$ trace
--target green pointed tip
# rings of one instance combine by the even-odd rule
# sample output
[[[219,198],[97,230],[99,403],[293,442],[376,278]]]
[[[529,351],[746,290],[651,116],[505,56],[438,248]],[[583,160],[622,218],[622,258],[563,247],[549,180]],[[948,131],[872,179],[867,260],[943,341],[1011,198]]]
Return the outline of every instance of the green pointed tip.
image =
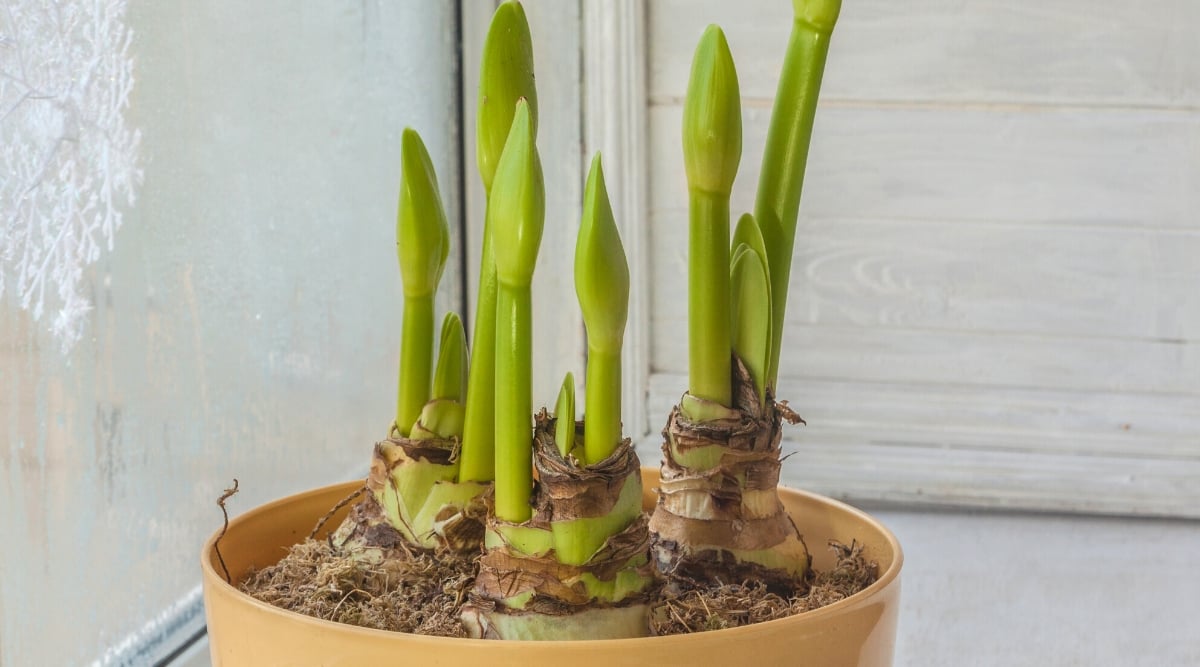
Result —
[[[600,156],[598,152],[592,162],[585,189],[582,218],[576,248],[574,272],[576,290],[588,335],[589,346],[611,352],[620,352],[628,312],[629,278],[628,263],[614,218],[604,179]]]
[[[575,446],[575,385],[573,374],[568,372],[565,377],[557,401],[555,415],[556,421],[555,440],[558,450],[565,460]]]
[[[512,123],[516,102],[522,98],[528,100],[534,134],[537,126],[537,98],[535,84],[531,34],[523,7],[519,3],[510,0],[501,4],[494,13],[484,45],[480,73],[477,119],[477,163],[486,191],[492,188],[494,177]]]
[[[763,234],[756,220],[752,214],[746,213],[739,219],[734,232],[730,248],[736,250],[739,245],[744,245],[758,254],[764,266],[767,266],[768,255]]]
[[[440,195],[436,176],[431,159],[418,133],[407,127],[402,134],[401,169],[401,183],[396,232],[397,253],[406,297],[421,297],[433,294],[441,277],[449,252],[449,226]]]
[[[432,399],[446,399],[459,402],[464,401],[467,378],[467,355],[465,331],[461,320],[457,314],[450,312],[444,318],[440,337],[439,354],[433,382]]]
[[[824,32],[832,31],[839,16],[842,3],[841,0],[793,0],[794,12],[796,19],[807,23]]]
[[[497,168],[489,207],[494,227],[494,251],[498,280],[503,284],[519,287],[530,285],[540,245],[544,221],[545,192],[541,165],[535,144],[535,137],[530,109],[525,100],[519,100],[511,129]]]
[[[725,36],[719,27],[711,24],[705,31],[695,51],[684,107],[683,124],[683,139],[684,159],[689,188],[729,196],[740,161],[742,145],[742,129],[739,84],[732,57]]]
[[[765,258],[747,244],[741,244],[735,252],[731,265],[730,280],[732,299],[732,313],[731,340],[734,352],[745,364],[754,382],[761,404],[765,399],[772,348],[772,326],[770,289]]]

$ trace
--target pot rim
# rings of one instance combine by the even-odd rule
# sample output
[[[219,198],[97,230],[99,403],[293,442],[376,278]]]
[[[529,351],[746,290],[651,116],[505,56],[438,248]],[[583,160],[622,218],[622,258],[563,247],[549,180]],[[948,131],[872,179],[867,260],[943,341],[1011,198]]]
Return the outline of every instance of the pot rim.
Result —
[[[867,603],[898,579],[903,562],[903,553],[896,537],[884,524],[865,512],[843,502],[821,495],[780,485],[780,491],[797,495],[859,518],[883,535],[894,554],[891,564],[871,585],[858,593],[818,609],[787,617],[733,628],[709,631],[702,634],[720,633],[732,639],[740,633],[754,633],[755,629],[790,624],[799,628],[810,624],[815,625],[852,607]],[[481,648],[496,645],[496,640],[432,636],[373,629],[321,619],[276,607],[252,597],[226,581],[216,570],[213,557],[215,544],[222,531],[218,530],[204,544],[201,554],[201,567],[206,590],[211,586],[217,592],[236,597],[260,611],[287,621],[328,629],[335,628],[338,632],[377,639],[388,638],[394,641],[410,641],[440,646],[448,643],[463,647],[474,645]],[[592,646],[636,648],[650,642],[687,642],[690,634],[660,636],[619,639],[587,640],[507,641],[506,644],[535,644],[541,646],[569,645],[581,648]],[[230,520],[227,530],[233,530],[236,526],[254,515],[267,513],[305,497],[327,493],[335,489],[351,490],[353,485],[362,485],[360,480],[321,487],[286,496],[248,510]],[[656,475],[658,470],[643,466],[644,473],[652,470]]]

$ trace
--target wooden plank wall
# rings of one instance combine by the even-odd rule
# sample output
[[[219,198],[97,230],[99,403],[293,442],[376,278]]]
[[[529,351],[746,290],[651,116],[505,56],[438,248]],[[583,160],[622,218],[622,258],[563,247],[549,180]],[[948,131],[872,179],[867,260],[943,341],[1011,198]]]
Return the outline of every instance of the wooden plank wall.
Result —
[[[785,467],[792,482],[850,498],[1200,517],[1200,65],[1200,2],[1176,0],[1134,4],[1110,0],[984,2],[980,0],[846,0],[835,36],[810,156],[791,284],[781,388],[812,425],[789,436],[801,462]],[[791,4],[779,0],[647,2],[651,303],[651,415],[663,413],[686,387],[686,188],[679,145],[681,108],[694,43],[708,22],[725,28],[738,68],[744,101],[745,151],[733,198],[734,215],[751,208],[772,100],[791,22]]]

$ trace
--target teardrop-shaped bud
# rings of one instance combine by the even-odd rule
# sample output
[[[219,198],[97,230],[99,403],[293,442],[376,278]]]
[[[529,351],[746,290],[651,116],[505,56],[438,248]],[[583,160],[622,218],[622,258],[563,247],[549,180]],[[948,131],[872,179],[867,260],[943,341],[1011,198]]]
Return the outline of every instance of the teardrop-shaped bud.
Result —
[[[501,283],[516,287],[530,286],[543,233],[545,197],[542,168],[535,144],[535,138],[529,106],[524,100],[520,100],[506,144],[496,171],[489,207],[489,214],[493,228],[493,243],[498,279]]]
[[[758,252],[742,244],[743,251],[735,251],[735,258],[732,263],[730,276],[732,297],[731,318],[731,339],[734,353],[743,361],[753,380],[759,397],[760,406],[764,404],[766,385],[772,348],[772,330],[770,288],[766,266]]]
[[[739,219],[734,232],[731,244],[731,267],[733,263],[733,256],[736,252],[739,245],[744,245],[758,254],[764,267],[768,266],[768,258],[765,241],[761,230],[753,214],[745,213]]]
[[[439,192],[438,183],[431,159],[418,133],[407,127],[402,134],[401,184],[396,232],[397,251],[405,297],[420,297],[432,295],[436,290],[449,253],[449,225]]]
[[[565,377],[558,397],[555,412],[556,423],[555,430],[555,440],[558,450],[565,460],[574,448],[576,429],[575,385],[572,373],[568,372]]]
[[[600,154],[596,153],[592,161],[585,189],[582,218],[576,247],[574,268],[575,286],[586,328],[589,346],[611,352],[620,352],[627,320],[630,280],[627,260],[613,214],[604,179]]]
[[[524,10],[519,3],[511,0],[501,4],[494,13],[483,48],[480,72],[476,126],[476,147],[478,168],[486,190],[490,191],[496,170],[512,124],[517,101],[523,98],[527,101],[535,136],[537,124],[537,100],[535,84],[531,35]]]
[[[446,399],[460,402],[464,400],[467,377],[467,367],[468,361],[466,339],[463,323],[457,314],[449,311],[444,318],[440,336],[439,354],[433,381],[432,399]]]
[[[742,129],[739,85],[732,57],[725,36],[719,27],[711,24],[704,32],[694,54],[683,114],[683,142],[684,162],[689,188],[729,196],[740,161],[742,145]]]

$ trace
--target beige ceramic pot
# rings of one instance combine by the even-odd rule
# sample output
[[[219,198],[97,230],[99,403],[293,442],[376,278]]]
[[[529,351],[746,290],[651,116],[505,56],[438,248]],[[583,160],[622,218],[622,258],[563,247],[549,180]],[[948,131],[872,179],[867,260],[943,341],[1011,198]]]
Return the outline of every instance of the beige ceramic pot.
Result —
[[[212,537],[201,553],[207,624],[213,664],[219,667],[400,665],[540,666],[557,664],[566,667],[642,665],[756,665],[882,666],[892,663],[899,603],[902,552],[892,533],[868,515],[837,501],[800,491],[781,488],[780,495],[809,546],[818,569],[831,567],[833,555],[824,547],[829,539],[865,543],[867,556],[879,564],[880,579],[863,592],[821,609],[789,618],[732,629],[686,635],[622,640],[563,642],[490,641],[430,637],[371,630],[310,618],[259,602],[226,583],[218,568]],[[355,482],[309,491],[256,508],[232,520],[221,543],[221,552],[235,582],[252,566],[263,567],[279,561],[287,547],[303,540],[318,519],[362,483]],[[643,468],[646,509],[653,507],[657,469]],[[335,528],[349,509],[344,509],[325,525]]]

